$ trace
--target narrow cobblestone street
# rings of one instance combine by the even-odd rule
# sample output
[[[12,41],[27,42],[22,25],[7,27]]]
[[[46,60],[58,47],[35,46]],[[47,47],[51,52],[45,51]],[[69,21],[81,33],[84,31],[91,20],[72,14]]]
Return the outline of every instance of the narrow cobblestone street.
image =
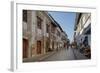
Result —
[[[71,60],[78,60],[79,58],[79,60],[83,59],[87,59],[87,57],[86,57],[77,50],[75,49],[70,48],[68,49],[63,49],[48,57],[43,60],[44,61],[58,61]]]
[[[70,49],[63,48],[65,49],[62,49],[58,51],[52,52],[47,53],[49,54],[42,55],[38,57],[34,57],[27,59],[23,60],[26,62],[35,62],[40,61],[38,62],[45,61],[61,61],[74,60],[84,60],[89,58],[86,57],[82,54],[76,49],[68,48]]]

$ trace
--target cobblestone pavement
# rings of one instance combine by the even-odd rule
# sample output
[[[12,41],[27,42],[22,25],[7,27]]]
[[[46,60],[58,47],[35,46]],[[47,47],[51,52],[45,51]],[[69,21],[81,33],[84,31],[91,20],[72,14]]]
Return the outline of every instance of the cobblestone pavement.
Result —
[[[62,49],[58,51],[50,52],[48,54],[42,55],[38,57],[28,58],[30,59],[25,59],[24,62],[37,62],[40,61],[38,62],[47,61],[58,61],[71,60],[80,60],[84,59],[84,60],[89,58],[86,57],[82,54],[76,49],[68,48],[70,49]]]
[[[76,49],[68,48],[70,49],[63,49],[48,57],[41,61],[57,61],[70,60],[76,60],[87,59],[87,57],[86,57],[82,54]]]

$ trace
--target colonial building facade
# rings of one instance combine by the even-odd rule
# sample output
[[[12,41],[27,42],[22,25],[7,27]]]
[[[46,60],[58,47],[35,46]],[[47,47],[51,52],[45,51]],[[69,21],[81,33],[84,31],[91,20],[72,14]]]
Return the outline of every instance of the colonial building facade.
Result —
[[[23,41],[23,59],[25,58],[29,58],[43,54],[47,54],[46,53],[61,49],[62,48],[66,48],[67,42],[67,35],[62,29],[58,23],[54,20],[50,14],[47,13],[49,12],[43,11],[39,11],[27,10],[23,10],[23,25],[22,23],[23,27],[23,39],[22,37]]]
[[[85,47],[83,50],[87,56],[90,58],[91,52],[90,53],[91,45],[91,13],[76,13],[76,21],[74,31],[75,31],[74,34],[74,41],[78,43],[77,44],[78,46],[82,47],[83,44]],[[81,49],[83,48],[79,48]],[[87,52],[85,52],[85,51],[86,51]]]

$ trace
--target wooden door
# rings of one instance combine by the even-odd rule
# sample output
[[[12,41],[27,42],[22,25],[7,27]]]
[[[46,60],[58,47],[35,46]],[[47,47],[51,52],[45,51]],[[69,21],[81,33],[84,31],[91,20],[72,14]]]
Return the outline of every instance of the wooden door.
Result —
[[[27,58],[28,56],[28,40],[27,39],[23,39],[23,58]]]
[[[52,43],[52,49],[54,49],[54,40]]]
[[[37,54],[41,54],[41,41],[37,41]]]

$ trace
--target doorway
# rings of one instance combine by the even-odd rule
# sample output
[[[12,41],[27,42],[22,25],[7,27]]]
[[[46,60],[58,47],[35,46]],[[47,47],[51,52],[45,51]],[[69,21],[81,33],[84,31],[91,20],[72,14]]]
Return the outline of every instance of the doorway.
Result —
[[[37,41],[37,54],[41,54],[41,41]]]
[[[28,56],[28,40],[27,39],[23,39],[23,58],[27,58]]]

